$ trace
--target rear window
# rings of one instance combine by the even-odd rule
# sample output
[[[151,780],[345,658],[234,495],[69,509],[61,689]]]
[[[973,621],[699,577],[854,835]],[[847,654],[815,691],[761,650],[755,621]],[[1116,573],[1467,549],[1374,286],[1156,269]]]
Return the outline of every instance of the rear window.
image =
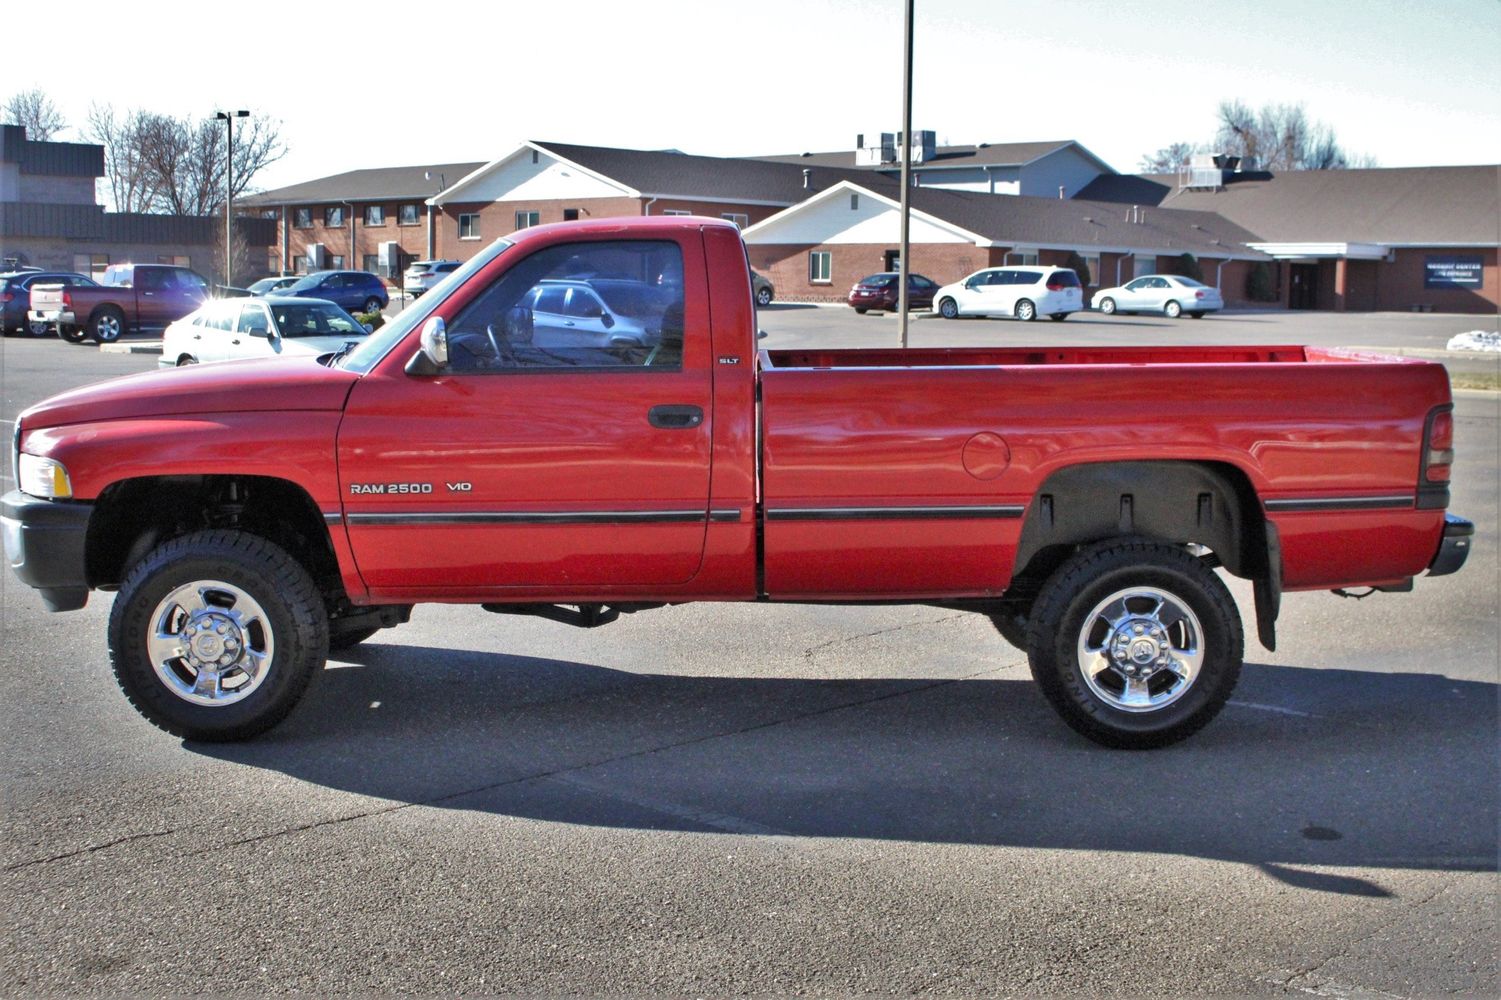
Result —
[[[875,287],[887,287],[893,282],[893,276],[888,274],[874,274],[861,279],[859,284]]]
[[[1177,277],[1173,280],[1186,287],[1193,288],[1205,288],[1210,287],[1199,281],[1186,277]]]
[[[1052,273],[1048,279],[1048,284],[1061,285],[1065,287],[1079,287],[1080,283],[1075,272],[1069,269],[1065,269]]]
[[[1008,272],[1009,278],[1004,282],[1008,284],[1027,285],[1032,285],[1037,283],[1041,280],[1042,276],[1040,272],[1018,271]]]

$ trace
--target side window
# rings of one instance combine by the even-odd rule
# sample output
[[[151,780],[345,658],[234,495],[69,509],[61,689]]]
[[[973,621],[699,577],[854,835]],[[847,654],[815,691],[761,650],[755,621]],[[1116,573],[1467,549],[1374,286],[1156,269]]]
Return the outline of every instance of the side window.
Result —
[[[162,291],[166,286],[166,272],[154,269],[141,269],[136,272],[135,281],[135,286],[142,291]]]
[[[263,307],[256,305],[247,305],[242,309],[237,330],[250,336],[265,337],[269,336],[269,318]]]
[[[682,365],[684,300],[682,254],[676,242],[631,240],[564,244],[545,248],[519,262],[476,298],[448,325],[449,369],[458,372],[485,373],[525,370],[680,370]],[[582,316],[599,322],[579,323]]]
[[[1133,280],[1124,287],[1129,291],[1137,291],[1149,286],[1149,282],[1147,278]]]
[[[1158,288],[1170,288],[1171,286],[1169,282],[1163,278],[1160,277],[1152,279],[1152,286]]]
[[[1042,276],[1039,272],[1017,271],[1013,280],[1013,284],[1026,285],[1033,285],[1038,283]]]
[[[216,303],[206,317],[204,325],[208,328],[228,332],[231,328],[232,320],[234,313],[232,309],[227,309],[223,303]]]
[[[992,272],[989,283],[993,285],[1010,285],[1016,283],[1016,272],[1005,270]]]

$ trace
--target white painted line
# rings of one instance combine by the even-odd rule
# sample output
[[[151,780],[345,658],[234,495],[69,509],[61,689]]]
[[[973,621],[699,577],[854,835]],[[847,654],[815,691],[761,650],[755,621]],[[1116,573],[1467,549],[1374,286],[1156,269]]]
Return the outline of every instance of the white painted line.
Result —
[[[1232,700],[1226,703],[1232,706],[1254,709],[1305,718],[1322,718],[1322,716],[1310,713],[1278,706]]]

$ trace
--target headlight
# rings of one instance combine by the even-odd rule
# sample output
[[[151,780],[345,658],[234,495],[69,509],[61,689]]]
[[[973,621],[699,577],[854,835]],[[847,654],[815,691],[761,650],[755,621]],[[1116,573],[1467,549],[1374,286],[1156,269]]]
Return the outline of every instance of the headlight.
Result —
[[[72,496],[71,482],[64,466],[55,460],[21,453],[18,462],[18,486],[21,491],[36,497],[52,499],[66,499]]]

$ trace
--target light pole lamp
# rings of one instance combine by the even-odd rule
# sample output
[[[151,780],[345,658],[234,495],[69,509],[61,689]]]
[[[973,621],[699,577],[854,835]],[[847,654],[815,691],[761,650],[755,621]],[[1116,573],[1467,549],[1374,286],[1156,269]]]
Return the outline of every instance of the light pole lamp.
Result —
[[[215,113],[215,119],[225,121],[227,130],[226,195],[225,212],[226,216],[225,237],[225,286],[232,284],[232,237],[233,215],[233,119],[250,117],[248,110],[231,111],[219,111]]]

